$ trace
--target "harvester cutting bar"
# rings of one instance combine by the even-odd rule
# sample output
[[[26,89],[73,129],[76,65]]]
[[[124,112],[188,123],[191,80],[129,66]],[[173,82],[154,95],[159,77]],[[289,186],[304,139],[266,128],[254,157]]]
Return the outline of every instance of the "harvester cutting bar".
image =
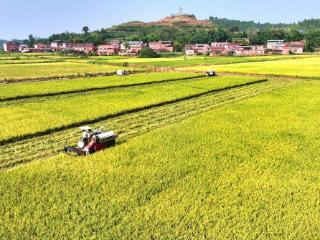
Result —
[[[79,156],[85,156],[86,154],[83,150],[76,147],[75,147],[67,146],[69,147],[65,147],[64,150],[65,153],[76,153],[78,157]]]

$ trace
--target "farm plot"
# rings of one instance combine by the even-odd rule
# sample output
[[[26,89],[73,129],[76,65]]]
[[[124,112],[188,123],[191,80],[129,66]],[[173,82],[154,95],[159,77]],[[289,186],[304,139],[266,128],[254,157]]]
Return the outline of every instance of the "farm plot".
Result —
[[[78,74],[91,73],[109,72],[113,72],[118,68],[114,66],[104,65],[83,64],[79,63],[64,62],[58,63],[54,62],[54,63],[25,64],[11,64],[13,65],[0,64],[0,81],[20,80],[28,79],[47,78],[51,77],[64,76],[66,77],[70,76],[74,76]]]
[[[285,59],[292,59],[309,58],[313,56],[302,55],[300,56],[265,56],[243,57],[203,57],[199,56],[195,57],[183,57],[161,58],[156,58],[152,59],[140,58],[117,59],[113,59],[94,61],[90,61],[87,63],[105,63],[122,65],[122,64],[126,63],[130,65],[145,67],[151,66],[156,67],[174,67],[195,66],[200,65],[223,64],[227,64],[247,62],[256,62],[273,61]]]
[[[108,88],[108,87],[125,86],[137,84],[149,83],[192,78],[199,76],[200,78],[200,74],[188,73],[160,72],[162,73],[151,73],[137,74],[126,76],[117,76],[95,77],[78,79],[66,80],[47,81],[26,83],[6,84],[0,84],[0,100],[12,99],[19,98],[24,98],[32,96],[39,96],[44,95],[86,91],[90,90]]]
[[[211,93],[197,97],[192,98],[161,106],[148,109],[144,109],[130,114],[126,114],[93,123],[89,125],[97,128],[103,126],[107,129],[113,129],[118,135],[118,143],[147,132],[182,120],[222,106],[243,100],[267,92],[293,84],[293,82],[277,81],[266,81],[249,85]],[[73,145],[79,138],[79,128],[72,128],[65,130],[59,131],[49,134],[11,143],[0,147],[0,152],[2,152],[0,164],[0,170],[7,169],[18,165],[24,163],[54,156],[60,153],[64,146]],[[40,142],[35,147],[34,143],[35,141]]]
[[[124,238],[145,239],[156,238],[175,239],[179,238],[212,239],[254,239],[258,238],[303,239],[318,239],[320,219],[319,190],[320,180],[319,149],[320,87],[317,81],[301,83],[291,87],[276,91],[192,118],[178,124],[140,136],[114,148],[87,158],[73,158],[62,155],[55,158],[5,172],[0,175],[0,187],[2,195],[0,199],[0,236],[5,239],[23,238],[56,239],[70,238],[74,239],[83,238],[113,239]]]
[[[23,59],[18,59],[4,60],[0,58],[0,65],[7,64],[27,64],[44,63],[62,62],[64,61],[64,58],[50,59],[43,58],[27,59],[29,58]]]
[[[217,71],[224,72],[230,72],[252,74],[279,75],[298,77],[315,78],[320,79],[320,58],[318,55],[317,57],[296,59],[291,59],[275,61],[260,62],[248,63],[243,63],[227,65],[219,65],[213,66]],[[190,67],[189,70],[202,71],[207,70],[208,67],[203,67],[199,66],[197,67]],[[187,68],[182,68],[182,69],[186,70]]]
[[[103,90],[83,94],[49,97],[12,102],[4,102],[0,103],[0,116],[1,114],[0,124],[7,127],[0,130],[0,141],[8,139],[18,138],[24,135],[33,134],[67,126],[74,124],[80,124],[84,121],[98,119],[107,115],[120,113],[121,112],[156,104],[198,94],[209,92],[213,90],[244,84],[257,81],[257,78],[233,76],[229,77],[205,78],[192,81],[158,84],[155,86],[147,86],[133,87],[125,89]]]

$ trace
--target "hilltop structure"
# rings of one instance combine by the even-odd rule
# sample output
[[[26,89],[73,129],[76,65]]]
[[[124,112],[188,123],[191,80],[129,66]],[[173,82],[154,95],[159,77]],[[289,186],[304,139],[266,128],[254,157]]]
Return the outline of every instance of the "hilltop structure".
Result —
[[[162,19],[158,21],[150,22],[145,22],[137,21],[129,22],[122,25],[131,26],[172,26],[182,24],[180,25],[198,26],[202,26],[213,27],[214,25],[212,21],[206,20],[198,20],[194,14],[191,14],[183,13],[181,8],[180,13],[173,14]]]

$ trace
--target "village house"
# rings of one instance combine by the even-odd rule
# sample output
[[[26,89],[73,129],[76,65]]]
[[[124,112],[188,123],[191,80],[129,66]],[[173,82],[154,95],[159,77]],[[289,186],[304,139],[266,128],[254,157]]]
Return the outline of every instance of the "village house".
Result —
[[[304,41],[296,42],[289,42],[287,43],[283,40],[268,40],[267,44],[267,48],[268,50],[273,52],[273,53],[285,55],[292,53],[297,54],[302,54],[304,51],[305,43]]]
[[[63,42],[62,45],[62,47],[60,48],[65,49],[72,49],[74,45],[74,44],[66,42]]]
[[[90,43],[86,43],[82,44],[74,44],[72,48],[74,51],[82,53],[88,54],[92,53],[96,51],[96,46],[95,48],[94,44]]]
[[[55,49],[62,49],[63,47],[64,42],[60,40],[56,40],[52,42],[51,43],[51,47]]]
[[[292,42],[286,43],[284,48],[282,52],[282,54],[291,54],[289,53],[298,54],[303,54],[305,46],[305,42],[303,41],[299,41],[301,42]]]
[[[5,52],[18,52],[19,50],[19,44],[15,42],[7,42],[3,44],[3,48]]]
[[[185,47],[185,51],[186,55],[190,56],[195,55],[205,55],[209,54],[210,50],[210,46],[207,44],[196,44],[192,45],[186,45]]]
[[[34,45],[34,48],[37,49],[51,49],[51,47],[45,44],[39,43],[38,43]]]
[[[272,52],[281,54],[283,50],[283,49],[285,46],[284,40],[268,40],[267,43],[267,50],[272,51]]]
[[[111,43],[106,43],[98,46],[97,51],[98,55],[117,55],[120,51],[120,43],[118,42],[109,42]]]
[[[174,48],[173,50],[173,45],[171,41],[160,41],[156,42],[150,42],[149,44],[149,48],[157,52],[173,52]]]
[[[121,55],[136,55],[145,47],[145,43],[142,41],[127,41],[129,42],[124,42],[120,44]]]
[[[235,51],[235,55],[238,56],[251,56],[264,55],[265,53],[265,47],[262,45],[255,45],[251,46],[237,46]]]
[[[210,56],[223,55],[233,55],[235,51],[238,44],[226,42],[214,42],[211,44],[210,55]]]

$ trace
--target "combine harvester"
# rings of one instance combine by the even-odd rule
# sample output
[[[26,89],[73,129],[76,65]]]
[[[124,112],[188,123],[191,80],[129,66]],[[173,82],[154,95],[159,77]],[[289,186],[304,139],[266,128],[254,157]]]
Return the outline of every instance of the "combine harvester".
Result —
[[[94,153],[111,147],[116,145],[116,139],[117,135],[112,131],[105,132],[102,128],[92,131],[92,128],[88,126],[84,126],[86,127],[80,127],[82,134],[81,138],[78,143],[77,146],[69,146],[65,147],[64,152],[69,153],[74,153],[78,156],[86,156]]]
[[[207,71],[206,74],[207,77],[212,77],[217,76],[217,74],[215,70],[211,69]]]

